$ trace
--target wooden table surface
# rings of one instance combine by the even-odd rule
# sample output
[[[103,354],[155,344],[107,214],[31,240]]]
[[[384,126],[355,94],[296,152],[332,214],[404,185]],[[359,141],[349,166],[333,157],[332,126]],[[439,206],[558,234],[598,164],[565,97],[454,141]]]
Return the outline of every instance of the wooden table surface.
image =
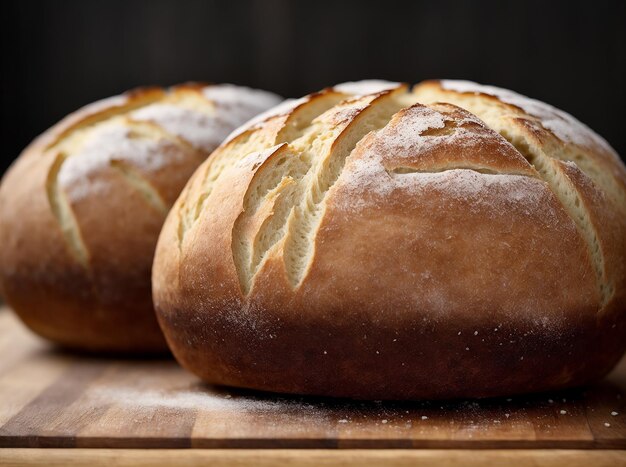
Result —
[[[572,459],[596,465],[626,465],[626,358],[606,380],[591,387],[550,393],[475,401],[421,402],[364,402],[274,395],[205,385],[170,359],[112,359],[76,355],[57,350],[27,331],[11,312],[0,312],[0,449],[0,462],[29,466],[39,459],[50,464],[55,457],[62,466],[70,458],[94,466],[94,459],[118,459],[107,464],[122,465],[144,452],[147,458],[170,459],[205,462],[209,459],[215,464],[259,465],[259,459],[281,458],[298,451],[303,465],[322,464],[330,458],[343,465],[348,457],[362,464],[392,459],[395,465],[427,465],[436,457],[442,465],[470,465],[469,460],[483,459],[487,465],[501,465],[502,457],[515,452],[516,465],[576,465]],[[200,448],[181,451],[142,451],[141,448]],[[19,448],[92,448],[88,449],[23,449]]]

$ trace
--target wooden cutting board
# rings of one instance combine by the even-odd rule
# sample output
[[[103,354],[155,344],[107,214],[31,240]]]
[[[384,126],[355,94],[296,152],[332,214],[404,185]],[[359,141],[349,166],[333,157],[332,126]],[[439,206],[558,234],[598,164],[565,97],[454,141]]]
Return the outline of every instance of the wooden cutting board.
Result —
[[[11,312],[0,311],[0,447],[172,448],[177,447],[218,448],[508,448],[626,449],[626,360],[604,381],[591,387],[519,397],[472,401],[396,403],[390,402],[366,402],[282,396],[205,385],[170,359],[110,359],[75,355],[56,350],[27,331]]]

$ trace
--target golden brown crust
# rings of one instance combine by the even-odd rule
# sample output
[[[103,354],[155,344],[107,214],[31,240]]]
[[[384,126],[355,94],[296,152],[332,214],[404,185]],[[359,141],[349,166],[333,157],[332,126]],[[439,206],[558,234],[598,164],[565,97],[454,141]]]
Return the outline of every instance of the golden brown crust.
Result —
[[[603,304],[608,310],[610,301],[625,307],[624,294],[626,290],[626,272],[624,267],[626,252],[626,172],[618,156],[604,139],[566,113],[541,102],[526,98],[510,91],[468,82],[442,81],[429,81],[419,85],[413,91],[420,100],[427,102],[446,100],[474,112],[528,153],[538,166],[543,166],[543,175],[557,194],[562,194],[562,203],[571,206],[570,214],[587,240],[589,248],[596,258],[596,277],[604,296]]]
[[[535,139],[542,145],[549,146],[553,158],[571,160],[582,166],[589,176],[606,191],[610,192],[612,188],[616,188],[616,196],[620,198],[623,209],[626,198],[626,175],[620,158],[604,139],[570,115],[545,103],[520,95],[511,91],[490,86],[484,86],[465,81],[424,81],[414,88],[413,92],[418,100],[428,103],[440,100],[453,103],[470,110],[474,109],[479,114],[485,112],[484,116],[489,115],[493,109],[493,117],[502,120],[516,120],[525,127],[528,137]]]
[[[96,351],[135,352],[165,351],[166,347],[154,315],[151,297],[150,271],[156,240],[166,214],[191,174],[228,133],[246,120],[279,101],[277,95],[229,85],[185,84],[170,89],[150,88],[138,90],[91,104],[70,115],[39,137],[24,151],[4,177],[0,192],[0,239],[5,247],[0,254],[0,278],[5,298],[27,325],[40,334],[64,346]]]
[[[622,355],[626,341],[623,268],[626,259],[620,185],[626,171],[592,134],[585,147],[563,142],[542,126],[543,120],[488,94],[472,94],[468,105],[463,92],[430,92],[437,84],[427,83],[408,93],[399,85],[379,87],[378,93],[348,98],[321,113],[305,98],[296,109],[253,126],[217,150],[221,161],[219,173],[210,167],[216,157],[194,176],[169,215],[159,240],[153,273],[153,291],[158,317],[172,351],[181,364],[209,382],[273,391],[377,399],[481,397],[554,389],[588,382],[604,375]],[[297,132],[286,132],[295,114],[308,114]],[[184,216],[189,206],[197,207],[194,215]],[[569,153],[578,162],[565,162]]]

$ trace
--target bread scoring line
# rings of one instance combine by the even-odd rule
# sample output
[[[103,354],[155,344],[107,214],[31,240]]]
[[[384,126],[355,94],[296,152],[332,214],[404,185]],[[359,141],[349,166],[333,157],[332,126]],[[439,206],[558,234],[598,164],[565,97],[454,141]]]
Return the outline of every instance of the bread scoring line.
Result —
[[[548,157],[559,160],[575,162],[585,174],[624,210],[626,206],[626,192],[610,170],[598,171],[597,162],[594,158],[586,157],[579,149],[593,150],[593,144],[598,145],[609,158],[619,161],[619,157],[602,137],[571,115],[546,103],[521,95],[509,90],[479,84],[467,81],[460,81],[440,80],[439,85],[444,91],[457,93],[465,98],[474,98],[478,96],[483,96],[489,99],[496,99],[499,103],[531,120],[553,138],[561,143],[559,148],[554,148],[553,155]],[[577,149],[572,149],[571,144]],[[573,129],[567,127],[572,125]]]
[[[546,162],[547,166],[553,167],[556,174],[555,176],[566,177],[557,165],[549,162],[561,159],[547,155],[539,156],[529,154],[520,143],[496,125],[494,126],[488,115],[467,107],[467,103],[461,102],[457,99],[447,99],[445,95],[440,101],[456,105],[469,111],[485,123],[486,127],[505,138],[533,167],[537,168],[537,177],[544,181],[563,207],[568,216],[570,217],[588,246],[591,261],[599,288],[602,296],[602,306],[606,303],[610,297],[611,293],[611,284],[608,288],[604,287],[607,282],[605,273],[604,254],[601,250],[597,233],[590,221],[590,217],[586,207],[577,208],[583,203],[575,187],[571,191],[575,194],[576,200],[571,204],[567,202],[565,194],[551,175],[546,172],[546,167],[541,167],[541,161]],[[214,184],[221,175],[223,167],[218,170],[214,170],[215,161],[208,162],[205,174],[205,178],[212,176],[209,185],[208,190],[201,187],[199,195],[196,199],[197,201],[191,222],[181,226],[182,222],[179,225],[179,235],[180,247],[182,242],[182,236],[189,227],[200,216],[202,211],[206,204]],[[296,287],[303,278],[302,264],[300,264],[291,278],[292,286]],[[398,168],[387,170],[387,173],[391,176],[401,175],[401,171],[413,172],[412,168],[408,167],[406,168]],[[258,131],[263,131],[263,124],[259,124],[246,135],[241,145],[244,146],[250,138],[252,133]],[[487,175],[485,168],[479,167],[448,167],[447,170],[460,169],[467,169],[485,173]],[[437,129],[432,131],[432,136],[436,136],[440,133],[445,134],[450,131],[454,131],[454,128],[450,128]],[[255,274],[254,270],[263,260],[263,258],[267,252],[264,252],[260,259],[255,260],[253,265],[252,278]],[[293,220],[291,213],[289,222],[293,222],[295,227],[301,226],[306,221],[298,220]],[[227,161],[228,157],[223,157],[220,162],[226,161],[225,167],[227,167],[234,161]],[[196,193],[192,190],[187,190],[185,198],[192,196]],[[427,103],[418,95],[414,102]],[[530,176],[527,174],[522,174],[504,172],[501,174],[516,175],[521,175]],[[232,149],[228,148],[223,153],[233,153]],[[315,201],[310,207],[314,208],[319,204]],[[411,94],[417,96],[416,87]],[[268,227],[264,223],[260,228],[262,229]],[[282,181],[281,177],[274,188]],[[536,119],[538,124],[541,125],[540,119]],[[503,112],[497,112],[499,118]],[[247,287],[243,286],[241,290],[245,291]],[[333,181],[328,188],[329,190],[334,183]],[[293,236],[286,235],[292,240]],[[595,165],[590,162],[590,167]],[[312,219],[315,225],[316,219]],[[434,172],[431,169],[427,172]],[[235,239],[232,244],[235,245]],[[316,214],[311,217],[315,218]],[[595,254],[599,251],[599,255]]]
[[[526,137],[522,134],[518,135],[519,140],[506,132],[499,132],[506,139],[536,168],[539,175],[544,180],[576,227],[587,246],[596,281],[601,296],[600,311],[608,303],[614,291],[614,284],[611,283],[606,275],[605,254],[599,242],[598,234],[591,220],[589,211],[585,206],[576,186],[572,184],[569,178],[555,162],[560,160],[549,156],[540,150],[533,149]],[[564,189],[560,188],[561,184],[557,178],[569,186],[570,191],[574,196],[574,203],[567,203],[567,195]],[[554,175],[549,175],[549,169],[554,170]],[[549,163],[549,168],[543,165]],[[545,157],[546,161],[542,161]]]
[[[479,173],[483,175],[513,175],[531,178],[537,178],[537,177],[521,172],[509,172],[497,171],[490,168],[470,165],[458,165],[449,165],[439,168],[420,169],[408,166],[401,166],[390,168],[385,167],[386,172],[390,177],[417,174],[433,174],[456,170],[468,170]]]
[[[278,150],[266,156],[250,182],[244,198],[244,208],[233,225],[232,234],[233,260],[238,273],[242,294],[247,295],[250,291],[254,279],[264,260],[275,245],[280,244],[283,248],[282,258],[291,287],[297,287],[305,277],[314,246],[313,234],[321,221],[321,209],[327,193],[339,178],[347,159],[357,145],[366,135],[387,125],[393,116],[404,107],[394,94],[405,89],[398,87],[392,91],[388,90],[360,98],[349,98],[334,106],[302,132],[300,138],[292,139],[285,148],[282,158],[272,157]],[[257,210],[269,200],[272,204],[271,212],[263,221],[256,232],[246,238],[245,233],[250,229]],[[279,175],[273,169],[274,163],[283,170]],[[265,188],[259,193],[260,186]]]
[[[323,206],[328,193],[336,183],[344,169],[347,158],[351,155],[359,143],[369,134],[386,127],[396,113],[406,107],[406,103],[400,101],[398,94],[407,92],[401,87],[391,90],[386,90],[372,95],[375,96],[367,106],[355,115],[350,115],[349,123],[334,140],[326,160],[319,159],[319,170],[313,176],[311,182],[305,191],[305,198],[297,210],[293,211],[289,219],[285,241],[284,259],[288,277],[292,287],[298,288],[306,276],[308,267],[314,255],[316,232],[322,222]],[[291,260],[293,265],[287,264]]]
[[[122,176],[125,182],[141,194],[145,201],[164,217],[167,214],[168,208],[162,197],[153,185],[137,170],[129,164],[122,160],[117,160],[115,159],[110,161],[110,166],[118,171]]]
[[[243,208],[233,225],[231,246],[234,263],[236,267],[240,282],[240,286],[244,295],[249,293],[252,280],[256,274],[264,258],[281,237],[289,215],[294,203],[281,210],[286,200],[290,201],[302,188],[301,181],[311,167],[285,142],[266,151],[259,153],[261,160],[255,161],[253,168],[255,172],[244,197]],[[274,199],[271,213],[265,218],[252,237],[252,242],[248,245],[246,233],[250,228],[254,229],[255,216],[259,210],[268,199]],[[261,172],[271,172],[265,176],[261,176]],[[285,169],[278,172],[279,167]]]
[[[505,101],[493,93],[484,92],[480,86],[469,91],[464,84],[461,89],[453,89],[440,82],[433,91],[433,85],[429,84],[417,90],[420,99],[425,102],[436,101],[445,101],[465,109],[477,116],[491,129],[506,139],[537,171],[542,180],[546,183],[576,227],[587,246],[600,297],[600,310],[602,310],[614,292],[614,286],[606,276],[605,256],[600,244],[598,234],[591,220],[589,211],[585,205],[577,188],[563,171],[559,163],[573,159],[581,160],[578,153],[563,147],[568,141],[561,140],[552,129],[545,127],[541,116],[537,116],[521,107]],[[614,199],[624,199],[624,193],[607,188],[604,183],[593,183],[596,187]],[[593,172],[590,167],[595,167],[594,159],[582,157],[585,162],[581,170],[585,177],[595,180],[588,172]],[[553,140],[561,143],[555,147],[557,156],[553,157],[544,151],[544,147]],[[543,138],[534,136],[533,125],[537,125],[549,137],[545,142]],[[614,188],[615,182],[611,173],[607,183]],[[513,113],[501,110],[503,105],[508,109],[514,109]],[[479,100],[479,95],[483,95],[487,98]],[[576,120],[569,115],[570,120]],[[577,146],[576,142],[569,142]]]
[[[297,139],[310,129],[314,119],[344,98],[349,96],[334,91],[330,87],[319,92],[314,93],[294,101],[286,102],[254,118],[242,127],[234,131],[211,156],[199,170],[198,175],[202,170],[202,175],[198,181],[194,175],[193,181],[187,185],[180,198],[180,204],[178,208],[178,227],[177,232],[179,249],[182,248],[182,243],[187,232],[195,223],[206,206],[215,185],[225,171],[240,160],[231,154],[241,152],[266,124],[277,119],[283,121],[273,138],[267,141],[263,140],[260,148],[255,151],[266,149],[277,144]],[[315,107],[315,111],[307,118],[297,124],[290,119],[304,108]],[[195,202],[191,203],[189,198],[194,190],[193,182],[197,180],[200,186],[200,192]],[[260,119],[264,114],[265,120]]]
[[[81,231],[69,201],[61,189],[58,178],[63,165],[68,158],[75,157],[65,152],[59,151],[48,173],[46,181],[46,190],[48,201],[54,216],[61,229],[64,240],[70,252],[83,268],[88,269],[90,254],[83,240]],[[209,154],[201,148],[195,148],[183,138],[169,133],[159,125],[151,121],[137,121],[127,116],[132,112],[164,100],[174,89],[167,89],[156,97],[144,100],[134,105],[129,103],[110,109],[106,109],[68,127],[43,148],[45,152],[53,151],[78,131],[88,131],[115,117],[121,116],[125,117],[126,124],[131,127],[145,125],[159,133],[161,138],[169,140],[180,146],[208,156]],[[131,174],[131,167],[119,160],[112,159],[109,165],[122,175],[122,180],[129,185],[132,189],[137,190],[146,201],[150,205],[164,216],[167,212],[167,207],[164,200],[154,185],[138,171],[133,169]]]
[[[58,177],[59,173],[64,162],[68,157],[65,153],[59,152],[55,156],[47,175],[46,182],[46,194],[53,214],[59,226],[66,245],[71,254],[83,268],[88,269],[89,253],[85,245],[73,211],[69,202],[64,192],[59,188]]]
[[[340,177],[346,160],[361,140],[372,131],[384,129],[398,111],[411,106],[405,102],[385,117],[384,121],[362,133],[339,163],[338,169],[329,183],[320,190],[316,199],[312,199],[311,194],[315,192],[316,182],[312,175],[306,190],[302,189],[304,174],[293,174],[289,164],[284,164],[281,174],[273,173],[273,183],[266,186],[261,193],[253,193],[259,188],[261,173],[269,169],[271,154],[259,165],[264,165],[253,176],[249,183],[243,202],[243,209],[235,222],[231,233],[232,243],[233,261],[238,274],[241,289],[244,296],[249,293],[256,275],[272,248],[281,241],[284,248],[283,257],[291,286],[297,288],[306,275],[306,268],[313,253],[314,241],[312,234],[318,227],[321,208],[326,194]],[[263,202],[270,196],[273,200],[272,212],[258,225],[258,229],[250,234],[251,222]],[[467,169],[486,174],[521,175],[531,178],[537,178],[526,173],[493,171],[486,167],[458,165],[442,167],[441,170]],[[442,136],[455,131],[458,125],[447,120],[444,128],[426,129],[423,136]],[[437,168],[423,171],[409,167],[397,167],[386,170],[390,177],[412,172],[437,173]],[[296,211],[297,206],[292,197],[298,198],[300,192],[305,193],[309,198],[305,204],[307,210]],[[226,167],[237,164],[237,160],[229,160],[227,155],[235,150],[230,148],[220,155],[222,163],[226,162]],[[302,151],[293,152],[292,139],[289,143],[286,156],[295,160],[302,155]],[[279,235],[275,235],[266,242],[268,231],[276,227],[277,218],[280,220]],[[303,151],[311,150],[316,140],[323,136],[323,132],[314,136]],[[200,191],[200,202],[205,202],[211,192]],[[281,205],[277,216],[275,208],[286,201],[293,203],[286,209]],[[219,178],[223,170],[221,167],[219,171],[213,171],[213,182]],[[319,156],[315,155],[309,162],[308,174]],[[205,180],[211,173],[211,166],[217,161],[211,161],[205,173]],[[250,134],[246,134],[239,146],[244,146],[250,138]],[[257,202],[254,207],[250,205],[250,196],[257,196]],[[299,254],[300,260],[295,265],[287,263]],[[322,178],[328,169],[318,171],[317,178]],[[247,245],[245,236],[246,231],[253,240]],[[260,249],[256,248],[259,239],[261,240]],[[328,161],[336,159],[332,153]],[[187,190],[186,197],[190,196],[191,189]],[[319,163],[320,169],[324,169],[324,164]],[[301,132],[306,133],[310,128]]]

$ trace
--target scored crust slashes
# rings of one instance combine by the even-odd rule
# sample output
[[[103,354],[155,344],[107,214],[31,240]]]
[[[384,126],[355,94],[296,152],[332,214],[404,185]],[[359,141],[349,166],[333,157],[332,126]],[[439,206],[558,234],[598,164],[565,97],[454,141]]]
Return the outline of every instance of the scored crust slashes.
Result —
[[[479,98],[479,105],[465,95],[468,91],[441,91],[441,85],[426,83],[414,88],[412,92],[400,86],[380,90],[376,93],[363,96],[343,95],[343,99],[333,99],[311,112],[313,105],[306,98],[278,115],[270,115],[268,119],[247,130],[219,149],[207,164],[204,177],[205,186],[187,195],[179,217],[179,245],[209,202],[211,191],[223,173],[254,152],[275,148],[259,165],[244,198],[244,208],[234,224],[232,235],[233,261],[237,270],[242,292],[247,295],[253,286],[255,276],[267,254],[280,243],[290,283],[296,288],[302,281],[313,256],[316,231],[322,216],[325,196],[339,177],[346,159],[368,133],[383,130],[396,113],[419,103],[430,105],[431,109],[437,109],[433,102],[449,102],[469,110],[491,129],[505,138],[536,170],[531,176],[541,177],[551,188],[587,242],[603,304],[607,302],[615,288],[607,271],[601,244],[587,208],[557,159],[567,159],[568,151],[555,151],[559,147],[559,133],[553,134],[548,126],[539,140],[528,128],[528,120],[541,128],[541,115],[534,116],[524,113],[525,121],[512,122],[497,99]],[[616,180],[597,167],[599,163],[593,155],[583,156],[579,147],[573,162],[622,207],[623,191]],[[422,119],[426,126],[420,134],[432,137],[453,134],[459,124],[453,119],[446,119],[440,127],[432,115],[430,121]],[[473,166],[471,161],[456,161],[435,170],[470,169],[484,173],[521,173],[515,170],[503,171],[490,166]],[[411,172],[411,167],[394,167],[392,173]],[[288,132],[294,120],[299,121],[298,131]],[[319,94],[337,94],[337,90],[326,90]],[[416,120],[414,131],[418,131],[420,123]],[[191,217],[189,206],[196,207]],[[307,119],[300,118],[308,110]],[[572,147],[577,142],[565,142]],[[276,147],[281,142],[287,146]]]

